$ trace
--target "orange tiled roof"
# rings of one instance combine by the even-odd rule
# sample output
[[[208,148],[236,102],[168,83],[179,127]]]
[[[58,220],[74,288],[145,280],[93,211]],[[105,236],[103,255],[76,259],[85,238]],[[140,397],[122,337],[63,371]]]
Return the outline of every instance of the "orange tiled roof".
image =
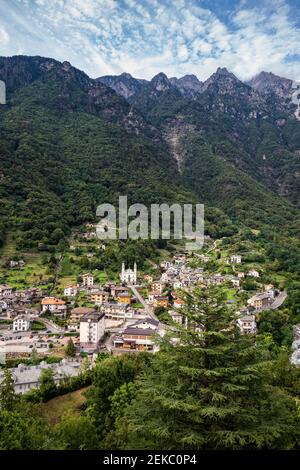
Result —
[[[63,305],[66,303],[63,300],[49,297],[48,298],[44,298],[42,301],[42,305]]]

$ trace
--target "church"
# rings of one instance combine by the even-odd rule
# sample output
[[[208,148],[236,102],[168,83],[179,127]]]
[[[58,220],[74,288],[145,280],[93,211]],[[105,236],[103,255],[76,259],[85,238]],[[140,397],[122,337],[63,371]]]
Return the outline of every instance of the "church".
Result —
[[[125,264],[123,261],[122,266],[122,270],[120,275],[121,281],[122,283],[129,284],[136,284],[137,282],[137,266],[135,262],[133,271],[131,268],[125,269]]]

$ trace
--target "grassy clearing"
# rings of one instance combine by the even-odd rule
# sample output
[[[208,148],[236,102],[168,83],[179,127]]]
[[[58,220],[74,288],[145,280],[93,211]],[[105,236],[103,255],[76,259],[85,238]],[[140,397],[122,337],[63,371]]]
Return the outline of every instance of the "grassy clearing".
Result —
[[[7,283],[13,287],[19,289],[25,288],[33,285],[42,281],[46,281],[49,277],[49,273],[47,273],[47,268],[42,262],[42,255],[37,255],[34,261],[29,261],[25,256],[21,257],[24,259],[26,264],[25,267],[18,269],[12,269],[1,267],[0,270],[0,277],[3,282]],[[1,263],[3,260],[1,257]]]
[[[52,399],[47,402],[40,405],[40,411],[42,416],[48,424],[53,425],[59,423],[64,413],[70,413],[74,415],[78,415],[80,411],[80,407],[86,401],[84,394],[89,387],[86,387]]]
[[[96,275],[96,281],[101,285],[102,285],[106,282],[108,281],[108,277],[106,273],[104,272],[100,272],[100,273]]]
[[[224,291],[226,295],[228,301],[229,300],[236,300],[236,290],[232,288],[224,288]]]

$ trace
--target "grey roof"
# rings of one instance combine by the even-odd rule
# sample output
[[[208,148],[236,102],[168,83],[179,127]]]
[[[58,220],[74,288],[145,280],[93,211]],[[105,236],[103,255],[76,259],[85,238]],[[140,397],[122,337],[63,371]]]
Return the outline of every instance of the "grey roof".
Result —
[[[128,328],[125,329],[123,333],[124,335],[128,334],[129,335],[139,335],[152,336],[155,334],[155,330],[148,328],[149,329],[144,329],[128,327]]]
[[[242,321],[246,320],[244,321],[255,321],[255,315],[245,315],[241,317],[240,320]]]
[[[33,366],[28,366],[23,364],[19,364],[18,367],[11,369],[13,376],[15,384],[22,384],[37,383],[41,374],[42,370],[47,369],[52,369],[54,373],[54,379],[62,379],[65,377],[69,377],[74,376],[78,374],[80,370],[80,364],[77,362],[69,362],[64,359],[60,362],[55,364],[48,364],[42,361],[39,365]],[[0,371],[0,382],[2,382],[4,375],[4,373]]]
[[[253,301],[256,300],[271,299],[271,298],[270,294],[263,292],[264,293],[259,293],[255,295],[250,299],[248,299]]]
[[[83,314],[93,313],[95,311],[94,308],[88,307],[76,307],[71,310],[71,314],[78,314],[85,315]]]
[[[99,320],[105,316],[105,313],[103,312],[93,311],[95,312],[88,313],[82,316],[80,319],[81,322],[86,322],[91,321],[96,322],[101,321]]]

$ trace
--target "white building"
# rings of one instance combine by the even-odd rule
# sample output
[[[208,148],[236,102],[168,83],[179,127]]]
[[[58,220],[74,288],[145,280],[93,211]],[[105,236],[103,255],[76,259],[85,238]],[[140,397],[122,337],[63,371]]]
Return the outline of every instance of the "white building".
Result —
[[[9,267],[11,268],[20,267],[24,267],[25,265],[25,264],[24,260],[20,260],[18,261],[14,260],[10,260],[9,263]]]
[[[254,269],[251,269],[247,274],[248,276],[258,278],[260,275],[258,271]]]
[[[103,335],[105,330],[105,316],[104,312],[98,312],[94,311],[96,312],[89,313],[85,315],[80,318],[80,347],[83,349],[92,350],[96,350]]]
[[[78,291],[78,286],[76,285],[72,286],[67,286],[64,290],[64,296],[69,297],[75,297],[77,295]]]
[[[179,309],[183,308],[185,304],[184,300],[180,298],[176,298],[174,301],[174,308]]]
[[[183,286],[183,282],[180,280],[176,279],[173,283],[173,288],[176,289],[181,289]]]
[[[22,331],[28,331],[30,328],[31,324],[31,320],[24,316],[19,316],[15,318],[13,322],[13,331],[17,331],[15,332]]]
[[[271,284],[269,284],[264,286],[265,290],[265,293],[269,295],[270,297],[274,299],[275,297],[275,290],[273,285]]]
[[[257,328],[256,325],[255,315],[245,315],[238,319],[237,323],[239,327],[242,334],[252,334],[256,333]]]
[[[123,261],[122,266],[122,268],[120,276],[121,280],[122,283],[131,284],[136,284],[137,282],[137,266],[135,262],[133,271],[131,268],[125,269],[125,264]]]
[[[234,264],[241,264],[242,260],[241,256],[239,255],[232,255],[230,258],[230,262]]]
[[[171,267],[172,265],[173,267],[173,263],[169,261],[164,261],[160,263],[160,267],[164,269],[167,269]]]
[[[14,389],[16,393],[24,394],[30,390],[39,387],[39,379],[41,374],[44,369],[52,369],[54,374],[54,380],[56,384],[68,377],[72,377],[78,375],[81,371],[80,364],[81,363],[64,359],[61,362],[50,365],[43,361],[39,365],[31,366],[20,364],[15,368],[11,369],[14,381]],[[4,377],[4,373],[0,371],[0,384]]]
[[[92,274],[88,273],[86,273],[82,275],[83,285],[84,286],[86,287],[93,286],[94,282],[94,278]]]
[[[67,312],[67,309],[65,301],[58,299],[54,297],[47,297],[43,299],[41,303],[42,307],[42,312],[44,312],[49,311],[55,315],[65,316]]]
[[[171,310],[169,310],[168,313],[173,321],[178,324],[182,325],[184,321],[184,317],[178,312]]]
[[[6,311],[8,308],[8,303],[4,300],[0,300],[0,311],[1,313]]]
[[[186,262],[186,255],[181,253],[178,253],[173,256],[174,263],[177,264],[182,264]]]
[[[12,292],[12,288],[9,286],[5,284],[1,284],[3,285],[0,285],[0,297],[7,297],[11,296]]]
[[[231,282],[234,288],[235,286],[236,288],[240,287],[240,279],[238,278],[234,278],[230,280],[232,281]]]

